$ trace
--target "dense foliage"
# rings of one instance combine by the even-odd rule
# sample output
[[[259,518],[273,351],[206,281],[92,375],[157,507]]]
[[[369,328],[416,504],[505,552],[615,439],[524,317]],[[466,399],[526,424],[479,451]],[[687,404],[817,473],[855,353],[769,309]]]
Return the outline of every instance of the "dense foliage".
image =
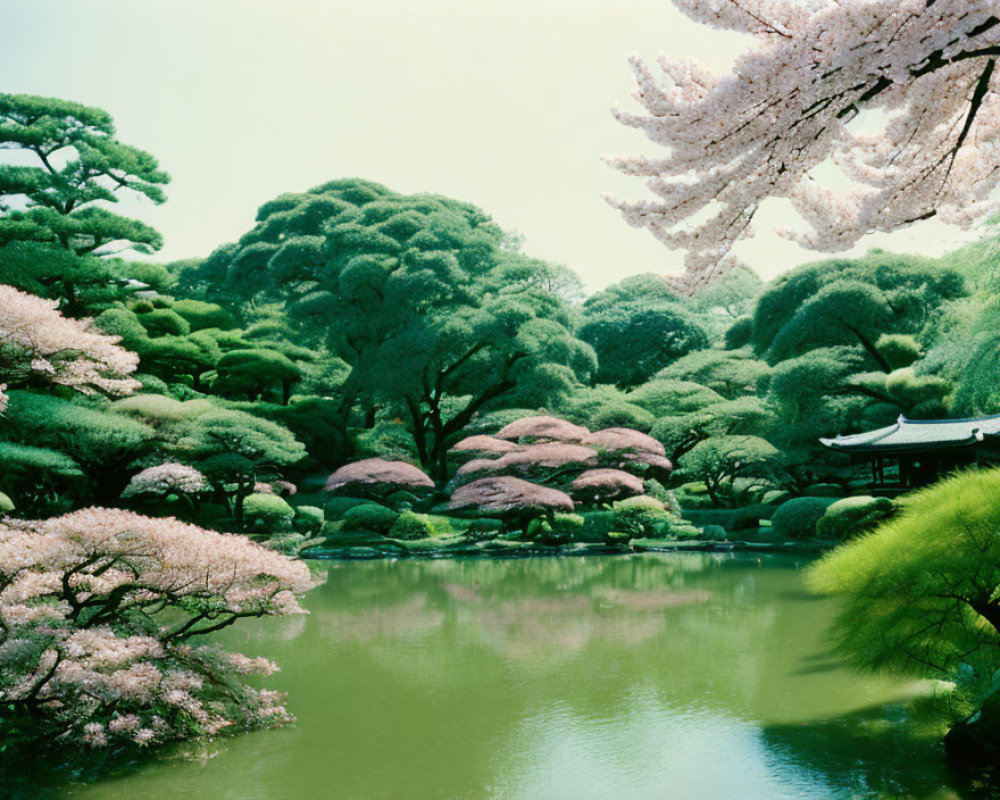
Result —
[[[947,512],[919,496],[913,505],[874,495],[869,470],[821,446],[818,438],[886,426],[898,419],[998,413],[996,235],[939,260],[873,250],[864,257],[803,264],[767,284],[742,266],[692,299],[678,295],[656,275],[631,276],[585,299],[571,270],[532,258],[480,208],[432,194],[403,195],[367,180],[341,179],[264,203],[248,233],[203,258],[169,264],[125,260],[128,249],[148,255],[160,245],[157,232],[110,210],[120,191],[160,201],[167,178],[150,155],[118,142],[106,112],[56,100],[0,94],[0,146],[39,163],[0,165],[0,515],[0,662],[0,692],[15,718],[41,717],[52,734],[98,744],[118,738],[143,743],[283,717],[272,695],[255,694],[231,675],[248,664],[181,641],[242,616],[295,610],[293,601],[243,600],[218,589],[216,570],[236,570],[251,595],[265,586],[303,592],[306,575],[283,556],[315,547],[358,556],[590,545],[610,551],[657,547],[683,539],[863,540],[839,559],[861,559],[894,530],[917,536],[914,566],[939,557],[914,531],[932,517],[958,531],[967,492],[992,513],[979,478],[964,477]],[[198,541],[215,554],[190,595],[157,582],[162,568],[151,549],[181,547],[177,569],[195,569]],[[112,703],[109,694],[141,661],[179,679],[184,696],[143,689]],[[161,613],[197,620],[167,642],[151,621]],[[904,657],[906,648],[869,658],[870,667]],[[29,538],[47,547],[14,564]],[[68,615],[65,627],[42,630],[52,614]],[[86,648],[120,647],[107,663]],[[136,553],[122,551],[128,536],[144,543]],[[857,607],[859,625],[880,609]]]

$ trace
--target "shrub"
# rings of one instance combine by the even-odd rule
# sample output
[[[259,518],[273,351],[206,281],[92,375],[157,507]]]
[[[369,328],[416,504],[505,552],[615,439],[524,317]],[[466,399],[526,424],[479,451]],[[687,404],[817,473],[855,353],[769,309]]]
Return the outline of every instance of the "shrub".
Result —
[[[576,540],[584,525],[584,517],[577,514],[554,514],[551,520],[540,518],[535,519],[530,522],[527,529],[527,538],[541,543],[556,544]]]
[[[637,405],[623,400],[619,401],[607,403],[592,414],[588,421],[589,426],[596,429],[623,427],[636,429],[647,433],[657,420],[652,413]]]
[[[614,529],[614,513],[610,511],[594,511],[583,514],[584,524],[575,536],[576,541],[598,543],[607,541],[609,533]]]
[[[575,539],[577,534],[583,529],[585,523],[584,516],[577,514],[556,513],[553,518],[552,526],[555,531],[568,534]]]
[[[420,514],[409,511],[402,511],[388,530],[387,535],[391,538],[403,540],[413,540],[420,539],[435,535],[436,531],[430,518],[424,514]]]
[[[180,299],[173,304],[172,310],[186,321],[192,330],[197,330],[209,328],[214,329],[228,330],[236,327],[236,322],[230,313],[218,305],[191,299]]]
[[[318,533],[323,527],[325,516],[322,509],[314,506],[299,506],[295,508],[294,527],[299,530],[310,533]]]
[[[684,510],[705,508],[706,509],[715,507],[712,500],[703,482],[689,482],[681,485],[674,490],[677,501]]]
[[[139,321],[151,337],[156,337],[169,335],[178,336],[185,336],[191,332],[191,327],[187,321],[174,311],[167,309],[159,309],[140,314]]]
[[[727,532],[725,528],[719,525],[708,524],[702,528],[702,537],[709,540],[723,540],[727,539]]]
[[[776,510],[772,518],[772,528],[775,534],[789,538],[806,538],[816,535],[816,524],[826,511],[828,507],[838,501],[834,498],[822,497],[801,497],[787,501]]]
[[[761,503],[768,505],[776,505],[784,502],[790,498],[790,492],[783,490],[769,490],[761,497]]]
[[[121,494],[122,499],[144,494],[150,494],[163,497],[171,493],[180,494],[192,494],[204,491],[207,485],[203,475],[192,467],[172,462],[167,462],[156,466],[150,467],[132,476],[129,483]]]
[[[282,498],[274,494],[254,493],[245,498],[243,508],[244,518],[249,526],[271,530],[285,528],[290,524],[295,514],[295,510]]]
[[[712,525],[722,527],[728,531],[756,530],[759,526],[760,520],[770,520],[775,511],[773,506],[762,504],[752,504],[736,509],[717,509],[685,510],[685,516],[697,525]]]
[[[335,520],[342,519],[345,513],[349,510],[358,506],[370,504],[370,501],[358,498],[344,497],[332,497],[324,505],[326,519],[331,520]]]
[[[169,388],[166,382],[157,376],[145,373],[135,373],[134,378],[140,382],[141,386],[139,390],[144,393],[152,394],[165,395],[169,393]]]
[[[896,506],[888,497],[857,496],[840,499],[828,507],[823,516],[816,522],[816,532],[819,537],[831,539],[844,539],[873,527],[893,514]]]
[[[735,350],[743,347],[750,343],[751,338],[753,334],[753,317],[749,316],[744,316],[735,320],[725,332],[725,350]]]
[[[693,525],[686,521],[674,518],[670,519],[656,526],[655,531],[656,538],[666,539],[689,540],[701,538],[703,535],[703,529]]]
[[[664,508],[663,504],[653,498],[645,496],[640,496],[614,503],[612,510],[614,527],[616,531],[627,534],[633,538],[656,537],[659,528],[675,518]]]
[[[365,503],[348,509],[342,516],[343,524],[342,529],[346,531],[363,530],[373,531],[382,534],[386,534],[397,520],[399,513],[379,504],[371,503]]]
[[[8,495],[0,491],[0,513],[12,511],[15,509],[15,505]]]
[[[481,541],[496,538],[500,533],[502,527],[502,523],[499,519],[482,518],[470,520],[464,532],[465,536],[475,541]]]

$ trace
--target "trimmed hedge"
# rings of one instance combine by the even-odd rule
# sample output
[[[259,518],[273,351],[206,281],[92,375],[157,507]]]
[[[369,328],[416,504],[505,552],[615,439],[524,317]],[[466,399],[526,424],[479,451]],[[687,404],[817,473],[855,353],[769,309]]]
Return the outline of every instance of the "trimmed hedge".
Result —
[[[822,517],[816,522],[816,532],[819,537],[831,539],[844,539],[873,527],[895,514],[896,506],[891,499],[883,497],[857,496],[841,499],[829,506]]]
[[[610,511],[590,511],[582,515],[584,521],[582,527],[574,533],[574,540],[579,542],[592,543],[602,543],[606,541],[610,532],[614,530],[614,514]]]
[[[400,515],[395,511],[378,504],[367,502],[348,509],[342,516],[343,524],[341,528],[345,531],[368,530],[385,535],[392,527]]]
[[[304,505],[295,508],[294,526],[300,530],[310,532],[319,532],[323,527],[325,516],[323,510],[317,507]]]
[[[660,527],[670,522],[674,518],[664,507],[662,503],[648,496],[639,496],[613,503],[612,510],[615,531],[628,534],[633,538],[656,537]]]
[[[816,535],[816,524],[830,506],[837,502],[837,498],[823,497],[799,497],[788,501],[779,507],[775,512],[772,518],[772,530],[776,535],[786,538],[809,538]]]
[[[371,504],[371,500],[366,500],[348,497],[332,497],[324,505],[326,520],[333,520],[342,519],[348,510],[363,505]]]
[[[256,527],[274,528],[285,526],[292,521],[295,511],[285,500],[276,495],[256,493],[246,497],[243,506],[244,517],[247,522]]]
[[[730,532],[756,530],[759,526],[759,520],[771,520],[776,511],[776,506],[760,503],[750,505],[735,509],[702,509],[692,510],[684,509],[683,516],[697,526],[719,526]]]

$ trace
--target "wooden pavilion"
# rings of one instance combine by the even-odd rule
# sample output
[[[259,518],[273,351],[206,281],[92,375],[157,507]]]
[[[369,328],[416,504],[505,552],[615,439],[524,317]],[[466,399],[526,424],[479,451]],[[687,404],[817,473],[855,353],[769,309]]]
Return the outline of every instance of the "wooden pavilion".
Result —
[[[910,420],[901,415],[895,424],[873,431],[831,438],[821,438],[820,442],[831,449],[848,454],[854,463],[869,462],[871,470],[872,489],[890,492],[904,490],[929,484],[942,475],[954,469],[977,464],[1000,463],[1000,415],[980,418],[945,420]]]

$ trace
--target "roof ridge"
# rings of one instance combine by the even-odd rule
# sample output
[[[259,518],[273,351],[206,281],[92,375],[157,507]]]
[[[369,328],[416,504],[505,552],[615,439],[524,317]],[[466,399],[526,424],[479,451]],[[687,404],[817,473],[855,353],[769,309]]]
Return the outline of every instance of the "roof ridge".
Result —
[[[896,424],[900,424],[904,423],[911,424],[953,424],[979,422],[996,420],[1000,422],[1000,414],[979,417],[944,419],[922,420],[908,418],[901,414],[900,415]]]

